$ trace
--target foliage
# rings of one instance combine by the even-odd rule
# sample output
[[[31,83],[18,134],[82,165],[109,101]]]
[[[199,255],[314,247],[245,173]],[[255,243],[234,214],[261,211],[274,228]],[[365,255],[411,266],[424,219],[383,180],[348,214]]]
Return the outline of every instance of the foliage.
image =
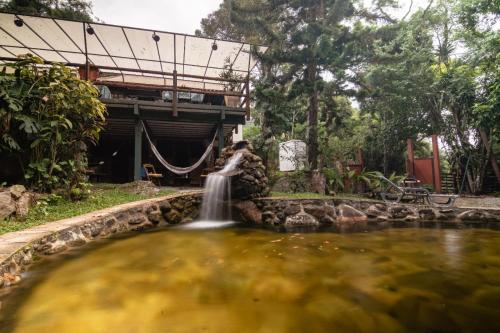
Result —
[[[121,204],[134,201],[142,200],[147,198],[146,196],[127,192],[114,186],[110,187],[100,183],[98,187],[92,188],[89,196],[86,200],[75,202],[62,196],[54,194],[47,195],[44,199],[38,201],[37,205],[30,210],[26,219],[22,221],[0,221],[0,235],[4,233],[22,230],[49,222],[80,215]],[[157,196],[167,195],[174,192],[166,190],[162,190]]]
[[[481,192],[487,168],[491,165],[500,182],[500,171],[496,161],[499,153],[500,93],[500,34],[498,30],[499,5],[497,0],[429,0],[424,8],[407,12],[402,18],[392,17],[386,9],[408,4],[402,1],[304,0],[224,0],[218,10],[202,21],[202,30],[198,33],[206,36],[234,38],[270,46],[265,55],[254,52],[261,60],[258,74],[252,79],[255,90],[253,115],[261,133],[253,132],[254,144],[267,162],[275,158],[277,143],[293,138],[307,141],[310,167],[343,169],[359,147],[364,150],[367,170],[380,170],[386,175],[405,172],[406,139],[412,138],[416,144],[416,155],[429,156],[430,150],[424,141],[432,134],[439,134],[443,143],[444,163],[460,180],[466,177],[469,190],[474,193]],[[332,173],[333,182],[340,188],[340,183]],[[351,104],[354,98],[358,102],[359,110]]]
[[[4,70],[0,75],[0,152],[16,157],[24,173],[24,180],[33,189],[44,192],[50,192],[57,188],[63,188],[76,199],[81,198],[86,193],[84,172],[86,165],[86,143],[96,143],[105,120],[105,106],[98,100],[98,92],[90,82],[81,80],[68,68],[60,64],[55,64],[49,67],[40,67],[41,59],[30,56],[26,56],[14,63],[5,64],[10,72]]]
[[[92,2],[89,0],[12,0],[8,1],[4,1],[0,8],[5,11],[13,12],[18,14],[22,14],[44,16],[67,19],[92,22],[93,21],[92,6]]]

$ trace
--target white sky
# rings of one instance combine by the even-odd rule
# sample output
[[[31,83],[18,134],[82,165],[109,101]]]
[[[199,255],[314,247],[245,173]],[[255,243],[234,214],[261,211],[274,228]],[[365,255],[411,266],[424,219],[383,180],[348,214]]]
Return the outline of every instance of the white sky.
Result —
[[[210,13],[216,10],[222,2],[222,0],[93,0],[93,11],[95,15],[106,23],[174,32],[193,34],[196,29],[200,28],[200,21]],[[395,11],[389,11],[396,16],[401,17],[406,13],[411,2],[410,0],[400,0],[401,9]],[[413,11],[428,4],[429,0],[414,0]],[[369,4],[371,0],[364,0]]]
[[[201,19],[218,8],[222,0],[93,0],[93,14],[106,23],[113,24],[175,32],[193,34],[195,30],[199,28]]]

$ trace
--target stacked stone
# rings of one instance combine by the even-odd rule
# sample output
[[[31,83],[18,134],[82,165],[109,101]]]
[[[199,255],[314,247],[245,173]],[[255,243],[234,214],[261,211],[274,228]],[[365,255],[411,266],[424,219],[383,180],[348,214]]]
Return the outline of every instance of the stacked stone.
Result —
[[[215,163],[216,169],[222,169],[226,163],[226,161],[238,152],[242,154],[242,157],[237,170],[232,176],[231,181],[231,194],[233,199],[247,200],[266,196],[269,194],[268,179],[265,174],[265,168],[260,157],[254,154],[252,145],[247,141],[241,141],[229,147],[224,148],[220,157]]]
[[[26,189],[23,185],[14,185],[8,188],[0,189],[0,221],[14,215],[18,219],[23,219],[27,216],[29,209],[34,203],[36,199],[35,194],[28,191]]]

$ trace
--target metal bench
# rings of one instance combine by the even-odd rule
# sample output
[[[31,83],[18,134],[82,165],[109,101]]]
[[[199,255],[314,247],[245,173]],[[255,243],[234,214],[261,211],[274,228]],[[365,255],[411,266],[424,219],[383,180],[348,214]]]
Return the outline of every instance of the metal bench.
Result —
[[[380,195],[383,201],[387,203],[398,203],[402,201],[407,201],[415,203],[427,204],[436,207],[451,207],[459,196],[455,195],[448,195],[431,193],[429,190],[421,187],[412,187],[400,186],[382,175],[378,177],[389,185],[382,192],[381,190]]]

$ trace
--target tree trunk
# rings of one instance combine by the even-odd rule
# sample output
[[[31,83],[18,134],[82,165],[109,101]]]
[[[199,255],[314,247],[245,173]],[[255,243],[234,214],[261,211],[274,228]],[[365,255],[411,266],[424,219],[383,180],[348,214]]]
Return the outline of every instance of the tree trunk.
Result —
[[[307,133],[308,149],[308,160],[311,170],[314,170],[318,168],[318,109],[318,94],[316,86],[316,65],[312,59],[311,62],[307,67],[307,80],[308,84],[312,86],[312,90],[309,97],[308,118],[308,129]]]
[[[500,182],[500,169],[497,163],[496,158],[491,149],[491,143],[488,139],[487,133],[482,129],[478,129],[482,140],[486,148],[486,153],[489,158],[491,165],[496,177],[498,182]]]

